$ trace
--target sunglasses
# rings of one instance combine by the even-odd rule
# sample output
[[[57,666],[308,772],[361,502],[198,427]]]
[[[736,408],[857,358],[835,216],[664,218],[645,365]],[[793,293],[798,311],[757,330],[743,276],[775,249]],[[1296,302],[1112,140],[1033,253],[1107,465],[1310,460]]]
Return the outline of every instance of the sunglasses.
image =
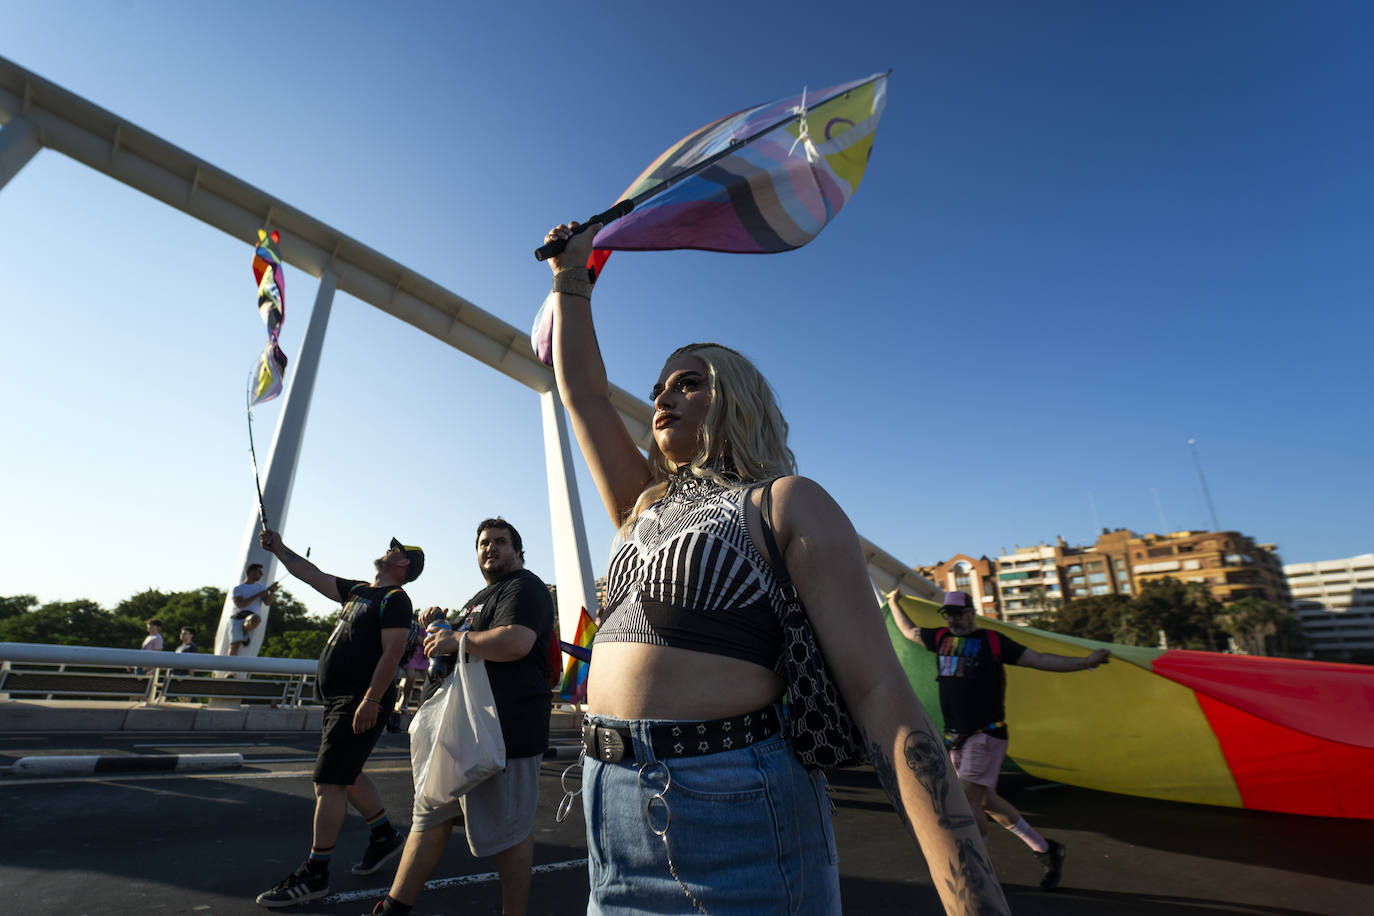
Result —
[[[945,608],[940,612],[944,617],[948,618],[960,616],[967,613],[972,613],[973,609],[971,608]]]

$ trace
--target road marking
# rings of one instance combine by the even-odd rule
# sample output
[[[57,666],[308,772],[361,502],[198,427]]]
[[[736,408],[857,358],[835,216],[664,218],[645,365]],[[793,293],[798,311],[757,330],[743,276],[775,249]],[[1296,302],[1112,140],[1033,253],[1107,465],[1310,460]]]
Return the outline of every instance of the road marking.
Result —
[[[175,779],[221,779],[226,780],[271,779],[313,776],[313,769],[269,772],[178,773],[167,773],[123,776],[111,779],[108,775],[91,776],[38,778],[7,778],[0,781],[0,791],[10,788],[24,788],[32,786],[73,783],[90,783],[117,786],[123,783]],[[408,762],[406,766],[376,767],[366,767],[366,773],[390,773],[411,772]]]
[[[281,757],[245,757],[245,767],[261,763],[292,763],[314,761],[316,755],[297,755]],[[409,754],[403,755],[372,755],[368,761],[410,761]]]
[[[499,879],[497,871],[427,881],[423,886],[423,890],[436,890],[446,888],[488,883]],[[328,905],[383,897],[389,892],[390,886],[374,889],[332,894],[320,899],[319,904]],[[587,858],[537,865],[532,868],[532,874],[546,873],[587,867],[588,862]]]
[[[256,743],[240,742],[229,742],[225,743],[143,743],[131,745],[135,748],[167,748],[200,747],[206,748],[215,747],[262,747],[273,746],[273,743],[263,742]]]

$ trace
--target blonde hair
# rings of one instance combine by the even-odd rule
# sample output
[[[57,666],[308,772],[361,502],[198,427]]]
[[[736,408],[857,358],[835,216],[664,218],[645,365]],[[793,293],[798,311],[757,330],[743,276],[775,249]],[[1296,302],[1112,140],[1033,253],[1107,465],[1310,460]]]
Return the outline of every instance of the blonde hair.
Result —
[[[681,471],[724,487],[736,487],[796,473],[796,458],[787,444],[788,425],[780,412],[771,386],[753,363],[739,352],[716,343],[693,343],[675,350],[668,359],[687,353],[701,360],[706,365],[710,402],[701,429],[701,448],[688,464],[679,464],[669,461],[652,438],[648,449],[652,478],[623,522],[621,530],[626,533],[640,513],[667,493],[672,475]],[[728,457],[734,467],[724,467],[723,459]]]

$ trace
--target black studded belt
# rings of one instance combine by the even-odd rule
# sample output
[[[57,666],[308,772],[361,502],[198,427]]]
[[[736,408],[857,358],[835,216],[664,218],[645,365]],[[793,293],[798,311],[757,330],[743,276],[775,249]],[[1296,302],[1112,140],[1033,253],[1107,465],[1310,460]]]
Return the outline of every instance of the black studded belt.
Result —
[[[773,705],[754,712],[703,722],[672,722],[650,726],[651,745],[655,759],[704,755],[741,748],[757,743],[778,733],[780,729],[779,713]],[[586,754],[606,763],[616,763],[635,759],[631,729],[624,726],[597,725],[585,719],[582,728],[582,743]]]

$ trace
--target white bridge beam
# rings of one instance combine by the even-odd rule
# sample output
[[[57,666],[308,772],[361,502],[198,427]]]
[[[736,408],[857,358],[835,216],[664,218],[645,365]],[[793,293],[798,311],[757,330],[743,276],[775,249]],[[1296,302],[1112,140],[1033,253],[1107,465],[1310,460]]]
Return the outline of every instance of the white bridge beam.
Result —
[[[0,189],[5,186],[42,147],[38,131],[33,125],[18,117],[12,117],[4,124],[4,128],[0,130]]]
[[[41,146],[52,149],[130,186],[240,240],[256,239],[256,230],[268,225],[281,233],[280,249],[284,262],[317,278],[330,271],[337,279],[337,288],[418,328],[541,394],[555,390],[554,372],[534,355],[527,334],[447,289],[335,229],[98,106],[0,56],[0,124],[9,125],[15,118],[30,126]],[[922,597],[938,596],[941,591],[893,557],[861,538],[875,587],[885,591],[897,587]],[[650,435],[651,405],[613,385],[610,398],[636,442],[646,446]],[[585,566],[585,532],[571,544],[555,542],[555,552],[582,549],[576,567]],[[576,529],[583,530],[580,506],[571,506]],[[563,463],[571,474],[571,452]],[[561,448],[571,448],[564,436]]]

